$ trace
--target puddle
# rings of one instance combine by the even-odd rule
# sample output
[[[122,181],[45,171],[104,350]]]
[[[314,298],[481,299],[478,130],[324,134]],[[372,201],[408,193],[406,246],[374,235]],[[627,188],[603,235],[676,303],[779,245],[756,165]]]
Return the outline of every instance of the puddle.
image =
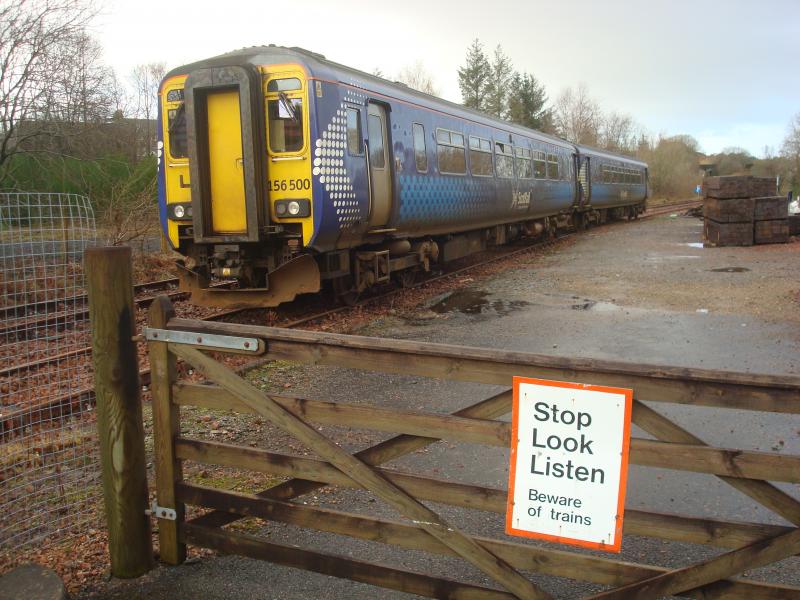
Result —
[[[576,310],[588,310],[592,308],[596,305],[596,301],[587,300],[583,300],[585,301],[571,305],[571,309]]]
[[[749,272],[750,270],[749,268],[739,267],[722,267],[720,268],[710,269],[709,272],[715,272],[736,273]]]
[[[620,310],[619,306],[613,303],[609,302],[594,301],[592,300],[584,299],[582,302],[571,305],[571,309],[576,310],[590,310],[594,312],[611,312]]]
[[[516,301],[490,300],[488,291],[467,289],[453,293],[430,307],[431,311],[438,314],[453,313],[459,313],[469,315],[475,315],[493,313],[502,316],[531,304],[526,301]]]
[[[704,243],[702,242],[693,242],[689,243],[684,244],[689,247],[696,248],[704,248]]]

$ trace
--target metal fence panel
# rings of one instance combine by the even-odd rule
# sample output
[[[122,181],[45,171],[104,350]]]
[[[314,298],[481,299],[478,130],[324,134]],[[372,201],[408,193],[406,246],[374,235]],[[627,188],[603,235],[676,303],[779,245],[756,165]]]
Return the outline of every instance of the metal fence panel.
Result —
[[[92,403],[88,311],[83,283],[82,260],[84,248],[95,243],[96,231],[93,210],[88,197],[72,194],[24,193],[0,193],[0,394],[0,554],[45,540],[54,541],[64,534],[79,531],[95,516],[100,493],[97,446]]]

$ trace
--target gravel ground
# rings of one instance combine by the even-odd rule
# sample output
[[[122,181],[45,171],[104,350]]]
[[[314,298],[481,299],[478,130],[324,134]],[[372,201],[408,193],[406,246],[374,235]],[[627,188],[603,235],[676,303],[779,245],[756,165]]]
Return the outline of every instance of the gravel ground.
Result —
[[[800,338],[800,243],[746,248],[698,248],[702,229],[698,219],[668,217],[595,229],[549,254],[526,257],[516,267],[429,300],[415,310],[366,322],[353,333],[565,355],[756,372],[797,373]],[[78,597],[104,599],[139,598],[273,599],[328,598],[404,598],[408,595],[237,557],[201,556],[178,568],[159,568],[144,578],[131,582],[109,581]],[[316,398],[449,412],[496,393],[501,388],[329,368],[272,364],[250,373],[250,381],[264,389]],[[783,523],[780,519],[710,476],[631,466],[627,507],[721,518]],[[652,406],[713,444],[800,454],[800,418],[792,416],[670,405]],[[248,519],[238,527],[271,540],[488,585],[484,576],[462,562]],[[507,481],[507,453],[501,449],[441,443],[391,464],[417,473],[504,488]],[[259,419],[192,410],[185,413],[183,434],[303,454],[303,447]],[[718,549],[626,536],[620,559],[676,567],[716,555]],[[305,498],[306,503],[394,518],[395,512],[362,492],[325,490]],[[438,506],[444,516],[468,532],[504,538],[501,515]],[[187,479],[247,491],[263,488],[265,478],[187,464]],[[800,586],[800,560],[793,558],[745,575]],[[533,579],[557,598],[576,597],[600,589],[590,584],[533,575]],[[374,433],[326,427],[322,430],[348,449],[361,448],[386,437]],[[784,488],[797,496],[797,485]]]

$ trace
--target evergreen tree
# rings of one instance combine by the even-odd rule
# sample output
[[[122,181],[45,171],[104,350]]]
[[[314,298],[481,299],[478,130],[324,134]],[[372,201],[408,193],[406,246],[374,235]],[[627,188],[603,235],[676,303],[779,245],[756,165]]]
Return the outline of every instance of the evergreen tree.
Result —
[[[488,83],[486,87],[486,99],[484,107],[485,111],[499,118],[506,118],[508,107],[509,88],[512,80],[513,66],[510,59],[504,53],[501,46],[499,44],[494,51],[494,59],[491,65],[491,72]]]
[[[532,74],[515,72],[510,82],[507,107],[507,119],[512,122],[523,126],[539,130],[547,129],[550,119],[549,111],[545,108],[547,97],[544,87]]]
[[[458,78],[464,106],[479,110],[484,110],[486,90],[491,72],[491,67],[484,52],[480,40],[476,38],[468,49],[465,65],[458,69]]]

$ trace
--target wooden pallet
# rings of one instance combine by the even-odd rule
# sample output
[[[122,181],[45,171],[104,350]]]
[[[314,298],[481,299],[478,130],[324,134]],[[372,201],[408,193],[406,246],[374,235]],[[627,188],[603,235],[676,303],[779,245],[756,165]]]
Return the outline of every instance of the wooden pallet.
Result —
[[[784,196],[768,196],[768,197],[753,198],[754,206],[754,211],[753,215],[755,220],[763,220],[788,219],[788,198]]]
[[[751,246],[754,242],[754,232],[752,220],[748,222],[728,223],[720,222],[710,219],[705,219],[704,232],[704,236],[707,244],[713,246]]]
[[[709,197],[704,200],[703,209],[703,214],[706,219],[710,219],[718,223],[752,223],[754,212],[754,200],[751,198],[739,198],[721,199]]]
[[[726,199],[735,198],[745,198],[774,196],[776,192],[776,181],[772,178],[745,176],[717,176],[706,178],[703,183],[704,196],[708,198]]]
[[[787,243],[789,238],[789,220],[788,219],[777,219],[756,221],[754,229],[754,244],[761,244]]]

